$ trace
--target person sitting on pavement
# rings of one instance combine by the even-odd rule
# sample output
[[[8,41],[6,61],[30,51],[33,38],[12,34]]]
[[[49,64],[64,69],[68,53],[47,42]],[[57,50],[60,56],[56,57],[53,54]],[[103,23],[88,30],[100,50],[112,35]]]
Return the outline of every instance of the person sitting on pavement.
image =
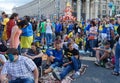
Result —
[[[72,75],[73,80],[74,78],[78,78],[80,74],[80,71],[79,70],[81,66],[81,63],[79,59],[79,51],[74,48],[73,47],[73,43],[68,43],[68,49],[65,50],[65,54],[69,61],[64,63],[63,65],[64,67],[62,73],[61,71],[59,75],[56,71],[53,71],[53,76],[58,80],[63,80],[67,74],[73,70],[75,70],[75,72],[73,76]]]
[[[0,78],[1,82],[2,83],[38,83],[38,70],[36,66],[32,60],[24,56],[22,56],[18,55],[18,50],[14,48],[11,48],[7,50],[6,54],[7,54],[9,58],[9,62],[8,60],[4,65],[2,69]],[[10,78],[8,79],[7,77],[9,76]]]
[[[27,50],[29,51],[24,54],[26,57],[27,57],[32,59],[37,66],[37,67],[41,66],[42,60],[42,58],[41,58],[43,54],[41,50],[38,48],[37,47],[36,43],[33,42],[31,45],[31,49]]]
[[[51,64],[49,68],[44,71],[44,75],[45,74],[52,72],[54,68],[61,66],[63,62],[63,51],[61,47],[61,42],[60,41],[56,41],[54,45],[55,45],[55,49],[49,50],[46,51],[46,53],[48,56],[48,61],[52,63]]]
[[[112,51],[110,47],[110,43],[106,41],[104,44],[104,46],[96,47],[98,48],[93,48],[96,52],[96,57],[97,61],[95,61],[95,64],[99,66],[101,65],[99,64],[103,61],[106,61],[110,56],[111,51]]]

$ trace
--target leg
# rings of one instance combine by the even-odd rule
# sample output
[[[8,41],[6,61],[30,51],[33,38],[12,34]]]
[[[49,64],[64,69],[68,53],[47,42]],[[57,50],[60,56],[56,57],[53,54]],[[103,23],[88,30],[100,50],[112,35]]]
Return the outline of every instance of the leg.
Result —
[[[79,71],[79,69],[81,66],[81,61],[79,64],[78,59],[75,58],[77,57],[72,56],[71,58],[73,67],[75,71],[75,72]]]
[[[63,79],[64,79],[67,74],[73,70],[73,68],[72,64],[70,64],[66,66],[60,74],[61,81]]]
[[[104,52],[106,53],[102,54],[104,55],[100,57],[100,61],[105,59],[109,57],[109,53]]]
[[[46,42],[48,47],[49,43],[49,34],[47,32],[46,36],[46,40],[48,40]]]
[[[120,52],[120,45],[118,44],[116,45],[115,56],[115,69],[114,70],[115,72],[119,72],[119,64]]]
[[[46,74],[52,72],[53,69],[60,66],[61,64],[58,62],[56,62],[52,64],[51,65],[47,70],[46,69],[44,73]]]
[[[98,50],[96,50],[96,58],[99,62],[100,58],[100,51]]]

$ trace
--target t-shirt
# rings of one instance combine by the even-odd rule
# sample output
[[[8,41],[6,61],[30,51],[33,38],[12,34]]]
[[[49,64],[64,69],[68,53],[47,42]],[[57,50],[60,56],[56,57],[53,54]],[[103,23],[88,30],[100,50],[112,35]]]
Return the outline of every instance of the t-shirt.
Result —
[[[5,18],[3,21],[3,25],[6,25],[9,20],[9,18]]]
[[[46,23],[47,22],[42,22],[41,25],[41,33],[45,33],[46,31],[46,27],[45,29]]]
[[[47,24],[46,29],[46,33],[48,33],[52,34],[52,28],[51,23],[47,23],[46,26]]]
[[[31,49],[28,50],[27,54],[31,56],[35,56],[39,54],[40,52],[41,54],[41,50],[37,48],[36,51],[34,51]]]
[[[94,36],[95,38],[96,39],[97,39],[97,35],[98,34],[94,34],[91,32],[96,32],[97,33],[98,29],[96,26],[95,27],[91,27],[89,30],[89,34],[90,32],[89,36]]]
[[[63,50],[61,49],[62,50],[53,49],[51,50],[47,50],[46,53],[48,56],[54,56],[55,57],[54,62],[62,62],[63,60]]]
[[[71,57],[77,55],[79,55],[79,51],[74,48],[73,50],[66,49],[64,54],[66,55],[69,60],[70,61],[71,61]]]

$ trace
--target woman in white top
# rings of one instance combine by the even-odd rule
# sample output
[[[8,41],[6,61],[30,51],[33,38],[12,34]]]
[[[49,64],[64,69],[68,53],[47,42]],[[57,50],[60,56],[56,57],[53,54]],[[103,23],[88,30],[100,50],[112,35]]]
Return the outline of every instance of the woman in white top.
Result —
[[[51,47],[52,43],[52,36],[53,32],[52,25],[49,18],[48,20],[47,18],[46,29],[46,33],[47,45],[48,49],[50,45]]]
[[[98,28],[95,23],[93,19],[90,24],[91,24],[91,26],[89,30],[89,34],[88,38],[90,46],[90,50],[92,54],[91,55],[91,56],[95,56],[95,50],[94,52],[93,48],[96,47],[97,43],[97,39],[98,31],[97,33],[98,29]]]

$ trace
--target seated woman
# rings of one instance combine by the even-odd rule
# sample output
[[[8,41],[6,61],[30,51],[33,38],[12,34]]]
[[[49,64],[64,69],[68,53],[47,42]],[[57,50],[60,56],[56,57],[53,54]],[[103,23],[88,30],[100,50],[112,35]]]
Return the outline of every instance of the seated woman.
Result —
[[[42,56],[43,54],[41,50],[37,48],[36,44],[34,43],[31,44],[31,49],[28,50],[28,52],[24,54],[26,56],[32,59],[35,63],[38,68],[41,64],[42,62]]]

